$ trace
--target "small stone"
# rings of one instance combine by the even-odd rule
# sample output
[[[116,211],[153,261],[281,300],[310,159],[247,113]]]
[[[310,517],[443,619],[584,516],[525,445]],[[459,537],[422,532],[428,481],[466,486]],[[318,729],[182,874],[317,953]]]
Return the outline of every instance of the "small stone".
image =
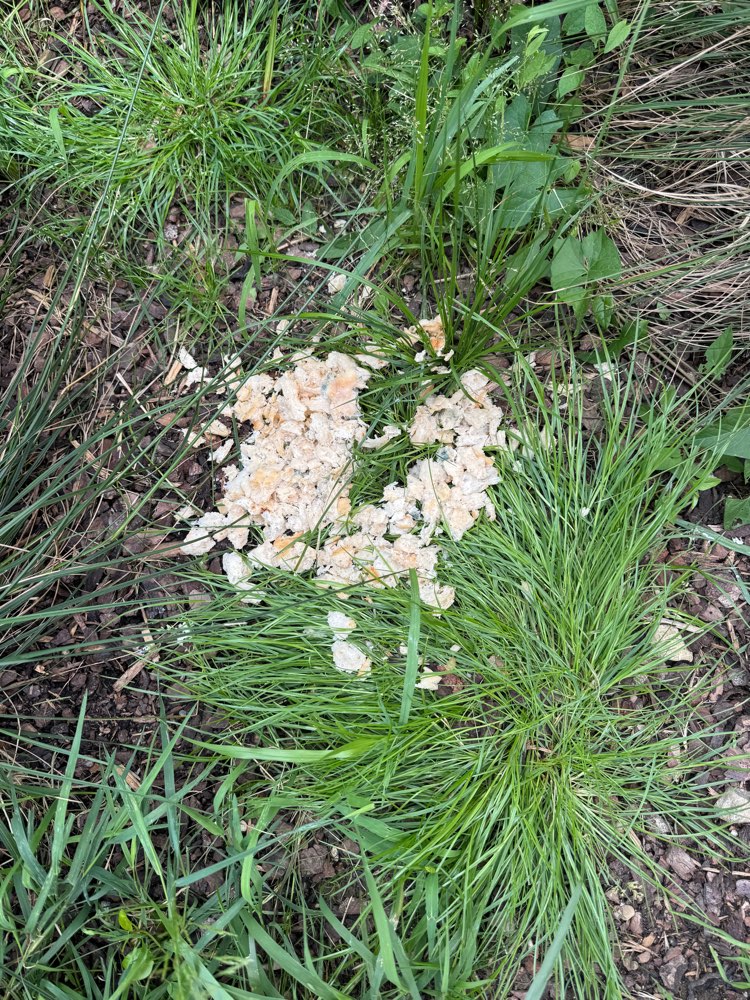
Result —
[[[615,918],[623,923],[631,920],[635,915],[635,910],[630,904],[622,904],[615,908],[614,913]]]
[[[663,836],[668,836],[671,832],[671,828],[667,820],[659,814],[653,814],[646,819],[645,825],[652,833]]]
[[[731,788],[716,800],[716,807],[724,812],[723,818],[733,824],[750,824],[750,792],[737,788]]]
[[[738,895],[748,898],[750,898],[750,879],[738,879],[735,884],[735,890]]]
[[[64,19],[66,15],[66,13],[64,9],[58,6],[54,6],[49,9],[49,15],[52,19],[56,21],[60,21]]]
[[[637,956],[637,961],[640,965],[645,964],[651,960],[652,956],[651,951],[645,950],[647,951],[640,952]]]

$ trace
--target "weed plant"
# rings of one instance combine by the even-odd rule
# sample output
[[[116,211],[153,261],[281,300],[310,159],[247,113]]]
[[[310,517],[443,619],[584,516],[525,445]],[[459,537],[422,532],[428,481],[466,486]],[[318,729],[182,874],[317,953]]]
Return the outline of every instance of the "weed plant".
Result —
[[[525,957],[543,958],[575,893],[578,904],[553,969],[557,988],[580,998],[621,998],[624,990],[612,950],[613,920],[603,887],[613,857],[658,888],[660,871],[642,838],[653,836],[652,816],[665,817],[671,829],[666,839],[726,857],[731,848],[724,824],[696,779],[722,761],[695,709],[696,677],[691,667],[669,665],[655,632],[664,616],[677,617],[686,570],[664,576],[659,554],[679,513],[694,500],[703,479],[669,390],[637,413],[629,405],[633,382],[600,378],[600,428],[587,431],[580,402],[585,378],[573,368],[550,391],[529,371],[508,390],[507,406],[530,443],[525,457],[497,455],[503,477],[494,491],[495,520],[483,520],[456,545],[445,539],[440,578],[456,587],[456,604],[441,614],[420,605],[408,587],[348,591],[346,602],[296,577],[263,580],[268,599],[260,606],[220,606],[189,619],[179,663],[193,663],[187,686],[234,724],[238,743],[211,743],[212,752],[264,768],[256,792],[272,787],[250,812],[264,815],[276,802],[325,819],[362,845],[365,884],[378,890],[366,913],[398,925],[401,951],[382,944],[382,995],[481,995],[488,983],[506,997]],[[374,663],[366,679],[340,675],[332,668],[327,612],[344,606]],[[447,684],[436,694],[413,687],[423,666],[445,672]]]
[[[264,202],[282,167],[301,153],[319,150],[322,143],[351,129],[342,88],[346,86],[347,69],[324,36],[324,31],[276,0],[250,6],[228,0],[218,8],[192,0],[174,7],[174,29],[166,28],[159,5],[152,20],[134,8],[125,16],[106,3],[87,7],[85,44],[66,37],[54,38],[77,68],[66,74],[21,62],[12,37],[5,41],[4,101],[0,119],[0,149],[26,191],[39,193],[49,185],[63,204],[81,210],[103,197],[115,244],[130,251],[145,231],[164,245],[164,224],[171,207],[178,208],[209,247],[223,230],[232,194]],[[274,207],[286,208],[286,219],[301,217],[300,178],[312,175],[320,193],[320,154],[317,162],[301,166],[292,179],[276,185]],[[8,14],[9,25],[19,31],[17,14]],[[336,80],[338,99],[331,91]]]
[[[740,371],[746,362],[743,310],[749,280],[746,218],[750,207],[747,176],[748,148],[745,123],[749,112],[750,64],[747,42],[749,10],[742,4],[731,4],[707,12],[696,5],[655,0],[638,10],[628,3],[620,10],[624,17],[633,13],[634,31],[626,46],[627,58],[617,63],[614,53],[592,65],[580,90],[582,106],[573,142],[588,144],[587,172],[603,196],[602,208],[609,215],[622,255],[627,281],[617,297],[622,312],[648,322],[654,350],[675,364],[702,351],[727,328],[733,333]],[[571,52],[581,41],[571,38]]]

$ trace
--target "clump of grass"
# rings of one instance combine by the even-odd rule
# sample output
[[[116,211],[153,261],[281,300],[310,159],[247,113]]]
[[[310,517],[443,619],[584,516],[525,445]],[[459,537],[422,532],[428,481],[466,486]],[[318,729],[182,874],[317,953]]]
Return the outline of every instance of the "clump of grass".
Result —
[[[573,369],[550,390],[527,372],[506,403],[528,438],[524,457],[497,456],[503,475],[494,493],[496,520],[481,522],[458,543],[445,542],[440,579],[456,587],[457,603],[443,614],[419,605],[408,588],[353,590],[344,604],[312,583],[290,576],[268,579],[266,603],[242,608],[221,602],[189,619],[180,661],[193,664],[186,681],[193,692],[226,715],[242,738],[236,745],[213,745],[214,752],[259,763],[276,790],[269,797],[326,818],[361,842],[372,898],[368,916],[396,923],[419,996],[478,995],[489,983],[506,997],[525,957],[543,958],[574,895],[578,903],[553,968],[556,987],[580,998],[621,998],[623,989],[612,948],[614,924],[602,885],[611,857],[658,886],[658,868],[642,842],[654,813],[669,819],[671,837],[720,855],[728,850],[723,825],[695,776],[720,761],[696,712],[692,669],[666,664],[665,647],[654,638],[666,609],[674,618],[685,575],[664,579],[658,555],[679,512],[694,499],[701,480],[678,406],[669,392],[635,413],[626,402],[634,384],[599,379],[600,428],[586,432],[581,399],[584,377]],[[341,607],[358,622],[352,638],[366,645],[374,667],[366,680],[342,676],[332,669],[327,611]],[[387,997],[404,988],[403,963],[381,942]],[[439,695],[414,688],[422,664],[446,676]]]
[[[65,37],[57,40],[77,69],[64,75],[22,64],[6,44],[5,98],[0,119],[0,146],[29,190],[39,192],[46,185],[79,210],[103,196],[117,246],[126,246],[128,238],[150,229],[158,240],[164,240],[163,226],[169,210],[176,202],[197,231],[210,237],[222,228],[230,195],[236,194],[263,201],[282,167],[296,156],[317,149],[324,138],[348,131],[348,117],[341,100],[332,100],[328,83],[337,70],[346,81],[345,69],[331,52],[329,61],[322,58],[323,28],[311,25],[303,11],[301,25],[287,3],[271,0],[250,6],[229,0],[217,7],[192,1],[175,6],[173,31],[167,30],[159,8],[153,21],[134,8],[125,17],[106,4],[89,5],[85,46]],[[278,204],[297,211],[300,192],[288,179],[277,192]],[[295,175],[317,174],[317,166],[308,164]],[[95,13],[106,28],[88,22]],[[16,28],[17,14],[7,16]]]
[[[263,959],[251,964],[246,959],[259,942],[273,948],[260,903],[261,876],[255,859],[259,839],[256,831],[242,832],[240,816],[230,794],[232,785],[214,758],[192,763],[182,761],[177,749],[184,725],[170,736],[163,721],[152,745],[133,752],[127,760],[91,758],[85,751],[83,735],[85,699],[72,745],[61,750],[37,742],[23,748],[47,754],[53,765],[48,774],[17,764],[5,764],[0,772],[0,854],[4,860],[0,889],[0,995],[4,998],[94,998],[104,1000],[137,996],[154,1000],[168,996],[180,1000],[276,995],[248,992],[268,982]],[[209,809],[195,798],[210,780],[219,790]],[[292,952],[287,961],[302,969]]]
[[[588,172],[602,194],[602,207],[612,218],[627,280],[617,299],[622,313],[648,321],[654,351],[676,363],[703,359],[702,352],[726,327],[738,334],[744,323],[742,312],[748,281],[748,145],[745,125],[749,111],[750,59],[746,42],[750,19],[746,6],[734,4],[706,12],[693,4],[678,5],[658,0],[642,8],[628,3],[620,9],[624,17],[634,16],[632,48],[618,75],[610,61],[593,68],[582,89],[583,113],[576,127],[590,144]]]

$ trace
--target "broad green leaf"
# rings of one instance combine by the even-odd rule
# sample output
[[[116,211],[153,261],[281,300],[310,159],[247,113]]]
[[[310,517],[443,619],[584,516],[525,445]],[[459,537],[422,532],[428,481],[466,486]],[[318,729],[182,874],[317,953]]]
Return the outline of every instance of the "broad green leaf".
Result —
[[[629,35],[631,30],[631,26],[629,22],[625,20],[620,20],[612,27],[609,33],[603,50],[605,54],[610,52],[622,44]]]
[[[750,497],[744,498],[727,498],[724,513],[724,529],[730,529],[738,525],[746,525],[750,524]]]
[[[717,421],[696,435],[696,443],[707,450],[712,451],[719,457],[728,456],[744,460],[750,459],[750,403],[729,410]]]
[[[452,170],[444,175],[446,179],[442,184],[439,180],[437,185],[441,187],[440,195],[443,200],[452,192],[457,182],[463,180],[466,176],[485,165],[508,162],[551,162],[555,157],[549,154],[520,149],[508,143],[481,150],[460,164],[458,171]]]
[[[597,323],[602,330],[608,329],[612,320],[614,313],[614,300],[612,295],[608,294],[603,294],[594,296],[591,305],[593,315]]]
[[[728,327],[708,346],[706,353],[706,361],[700,370],[713,378],[719,379],[726,371],[731,360],[734,343],[734,338],[732,328]]]
[[[363,47],[370,39],[373,33],[373,23],[367,23],[361,25],[353,32],[349,41],[349,47],[355,49]]]
[[[592,66],[596,59],[596,55],[591,45],[583,45],[567,52],[565,56],[565,61],[568,66],[586,68]]]
[[[567,13],[564,18],[562,28],[562,34],[567,36],[572,35],[580,35],[584,33],[585,29],[585,8],[581,8]]]
[[[684,456],[680,448],[673,446],[664,446],[652,460],[652,466],[654,470],[664,472],[671,471],[681,466],[685,460]]]
[[[593,3],[586,7],[584,15],[584,24],[587,35],[594,39],[604,36],[607,29],[605,17],[597,3]]]
[[[523,64],[519,70],[516,77],[516,83],[519,88],[523,88],[527,87],[536,80],[546,75],[552,68],[556,59],[555,55],[550,55],[543,51],[539,51],[524,59]]]
[[[550,276],[552,287],[562,301],[571,304],[575,303],[581,300],[584,294],[583,284],[587,271],[581,242],[577,237],[569,236],[559,245],[552,259],[550,270]]]
[[[137,947],[125,956],[122,962],[123,973],[116,989],[110,996],[110,1000],[118,1000],[129,995],[131,985],[138,981],[146,979],[151,975],[154,965],[153,959],[147,947]]]
[[[568,94],[578,89],[584,77],[584,70],[572,67],[567,67],[558,80],[557,95],[558,99],[562,98]]]
[[[540,49],[548,33],[548,29],[538,26],[534,26],[529,32],[526,39],[525,52],[525,57],[530,57]]]
[[[595,281],[620,278],[621,272],[621,263],[619,253],[614,243],[603,229],[599,229],[585,236],[582,242],[583,252],[587,273],[588,280]]]

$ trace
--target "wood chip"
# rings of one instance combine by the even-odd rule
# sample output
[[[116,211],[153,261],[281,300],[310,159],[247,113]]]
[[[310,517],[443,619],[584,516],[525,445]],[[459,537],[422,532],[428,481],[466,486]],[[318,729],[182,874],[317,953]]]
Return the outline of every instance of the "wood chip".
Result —
[[[130,770],[125,770],[124,766],[120,765],[116,765],[116,770],[120,776],[124,777],[126,783],[132,791],[136,792],[140,789],[141,783],[140,779]]]
[[[113,683],[113,692],[120,693],[131,681],[135,679],[144,668],[150,663],[158,662],[159,658],[158,653],[145,657],[140,657]],[[143,628],[142,633],[146,650],[150,655],[153,646],[152,636],[149,629]]]
[[[182,362],[178,358],[174,360],[164,379],[164,386],[167,387],[174,382],[183,370]]]

